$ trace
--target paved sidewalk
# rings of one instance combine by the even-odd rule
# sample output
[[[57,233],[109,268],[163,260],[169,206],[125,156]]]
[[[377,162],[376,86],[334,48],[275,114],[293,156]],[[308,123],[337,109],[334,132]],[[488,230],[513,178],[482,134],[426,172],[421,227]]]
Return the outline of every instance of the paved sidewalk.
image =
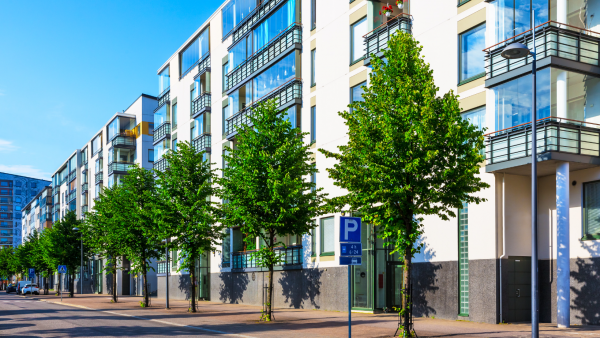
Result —
[[[275,309],[275,321],[268,323],[258,321],[261,307],[237,304],[225,304],[214,302],[199,302],[198,313],[187,313],[188,301],[170,301],[171,310],[164,309],[164,299],[152,299],[152,306],[148,308],[140,308],[141,297],[121,296],[118,303],[111,303],[110,295],[76,295],[75,298],[63,298],[63,305],[101,311],[123,316],[130,316],[176,326],[190,326],[218,336],[229,334],[236,336],[253,337],[347,337],[347,312],[286,309]],[[415,318],[415,326],[419,337],[530,337],[530,326],[525,324],[495,325],[491,324],[424,318]],[[397,314],[372,314],[352,313],[352,332],[354,337],[392,337],[397,327]],[[549,324],[542,324],[540,328],[540,337],[600,337],[600,326],[577,326],[567,330],[560,330]],[[53,295],[27,296],[26,297],[48,302],[61,303],[60,298]]]

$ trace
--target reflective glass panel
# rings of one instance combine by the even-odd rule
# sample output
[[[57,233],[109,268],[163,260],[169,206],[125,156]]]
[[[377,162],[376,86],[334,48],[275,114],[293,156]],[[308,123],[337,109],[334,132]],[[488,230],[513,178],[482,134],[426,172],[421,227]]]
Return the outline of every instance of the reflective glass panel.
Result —
[[[365,53],[364,40],[363,36],[367,34],[367,18],[365,18],[351,26],[351,61],[352,63],[357,61],[363,57]]]
[[[159,75],[159,94],[161,94],[166,90],[170,88],[170,68],[168,65]]]
[[[253,79],[254,87],[253,100],[254,102],[268,94],[291,79],[295,77],[296,72],[295,61],[295,55],[293,52]]]
[[[485,36],[486,26],[483,24],[468,31],[460,35],[460,58],[459,63],[460,67],[459,78],[459,82],[476,76],[485,73],[484,63],[485,61],[485,54],[482,49],[485,49]]]
[[[254,46],[253,51],[258,51],[269,43],[273,39],[296,21],[296,0],[289,0],[284,4],[278,10],[261,23],[253,32],[254,38]]]
[[[168,104],[164,104],[159,110],[154,113],[154,126],[157,128],[164,123],[169,121],[168,110],[167,111]]]

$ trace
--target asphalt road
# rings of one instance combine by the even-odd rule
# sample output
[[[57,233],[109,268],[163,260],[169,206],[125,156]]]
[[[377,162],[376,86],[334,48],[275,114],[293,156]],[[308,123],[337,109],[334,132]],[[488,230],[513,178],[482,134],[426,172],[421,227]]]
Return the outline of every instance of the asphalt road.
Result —
[[[82,309],[34,300],[30,300],[11,294],[6,294],[3,290],[0,294],[0,336],[5,337],[161,337],[165,336],[176,337],[220,337],[220,334],[211,333],[191,328],[174,326],[153,321],[110,314],[105,312]]]

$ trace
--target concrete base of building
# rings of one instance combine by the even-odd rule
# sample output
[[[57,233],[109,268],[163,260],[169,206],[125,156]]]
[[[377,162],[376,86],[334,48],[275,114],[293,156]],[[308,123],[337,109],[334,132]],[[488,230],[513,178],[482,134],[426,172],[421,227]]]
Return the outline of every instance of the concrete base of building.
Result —
[[[191,299],[191,280],[190,275],[186,274],[176,274],[174,275],[169,275],[169,299],[176,300],[187,300]],[[157,297],[160,299],[165,299],[166,295],[166,281],[164,275],[160,276],[160,274],[157,278]]]

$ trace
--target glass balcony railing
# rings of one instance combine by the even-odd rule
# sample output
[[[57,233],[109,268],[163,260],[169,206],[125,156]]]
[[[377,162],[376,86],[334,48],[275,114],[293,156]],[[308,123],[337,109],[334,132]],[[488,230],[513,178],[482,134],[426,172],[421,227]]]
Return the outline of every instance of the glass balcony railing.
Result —
[[[87,162],[83,164],[82,167],[82,174],[86,175],[85,174],[87,173],[88,169],[88,164]]]
[[[112,141],[112,146],[116,148],[120,147],[123,148],[132,148],[136,146],[136,141],[135,136],[128,134],[118,134]]]
[[[198,74],[202,74],[203,72],[210,71],[211,65],[210,53],[206,53],[203,57],[198,64]]]
[[[211,151],[211,134],[206,133],[201,135],[197,137],[192,141],[192,145],[194,149],[197,153],[202,152],[206,152],[210,153]]]
[[[249,57],[242,63],[226,75],[226,89],[228,90],[240,83],[274,59],[278,57],[292,46],[302,43],[302,25],[298,23],[294,23],[270,41],[269,43]]]
[[[83,217],[88,211],[88,206],[86,205],[87,206],[82,206],[81,211]]]
[[[377,54],[387,47],[388,42],[393,34],[398,31],[404,31],[402,32],[412,33],[412,15],[408,14],[402,13],[376,28],[372,31],[363,36],[365,45],[366,57],[365,65],[367,64],[371,54]]]
[[[170,88],[167,88],[163,93],[159,94],[158,99],[158,107],[159,107],[166,103],[170,101]]]
[[[226,121],[226,134],[231,134],[237,131],[235,130],[242,125],[250,125],[251,123],[249,118],[252,113],[252,109],[260,102],[272,99],[275,99],[277,107],[281,107],[297,99],[302,99],[302,80],[297,78],[285,83],[250,106],[230,117]]]
[[[154,170],[164,172],[168,167],[168,163],[165,158],[160,158],[160,159],[154,162],[153,167]]]
[[[155,143],[161,140],[165,137],[169,137],[170,139],[171,131],[171,126],[170,122],[164,122],[154,130],[153,140],[154,142]]]
[[[283,247],[279,248],[275,248],[275,254],[279,257],[280,261],[276,266],[302,265],[302,246],[300,245],[298,246],[289,246],[286,248]],[[256,268],[259,267],[256,259],[252,255],[253,251],[247,251],[245,252],[234,252],[231,254],[232,262],[232,268],[235,269]]]
[[[231,34],[232,36],[232,45],[245,36],[246,33],[251,30],[253,25],[269,14],[271,10],[275,8],[278,4],[288,0],[263,0],[253,11],[249,13],[245,19],[236,26]]]
[[[82,193],[83,194],[88,191],[88,183],[86,182],[87,183],[83,183],[81,187]]]
[[[200,95],[192,101],[192,106],[191,117],[193,118],[197,115],[205,111],[210,110],[211,106],[211,93],[209,92],[205,92]]]
[[[68,182],[70,182],[76,179],[76,173],[77,175],[76,169],[72,171],[69,174]]]
[[[112,162],[108,164],[108,175],[112,175],[114,172],[121,173],[125,173],[135,164],[128,162]]]
[[[537,121],[537,153],[557,152],[598,157],[600,156],[600,124],[572,120],[563,118],[549,117]],[[531,156],[531,122],[510,128],[486,134],[486,153],[487,165],[489,165]]]
[[[99,172],[95,174],[95,184],[99,184],[99,183],[103,182],[103,173],[104,172],[100,171]]]
[[[68,200],[70,202],[74,200],[77,196],[76,192],[78,191],[74,190],[73,191],[69,193]]]
[[[598,66],[600,34],[592,31],[552,21],[548,21],[536,27],[536,40],[535,44],[536,48],[537,60],[539,63],[544,58],[553,56],[590,65]],[[508,60],[501,56],[501,53],[506,46],[512,43],[518,42],[526,45],[531,49],[533,49],[532,33],[531,29],[520,34],[485,49],[485,57],[486,79],[490,79],[526,65],[530,65],[532,61],[531,56],[521,59],[514,59]]]

